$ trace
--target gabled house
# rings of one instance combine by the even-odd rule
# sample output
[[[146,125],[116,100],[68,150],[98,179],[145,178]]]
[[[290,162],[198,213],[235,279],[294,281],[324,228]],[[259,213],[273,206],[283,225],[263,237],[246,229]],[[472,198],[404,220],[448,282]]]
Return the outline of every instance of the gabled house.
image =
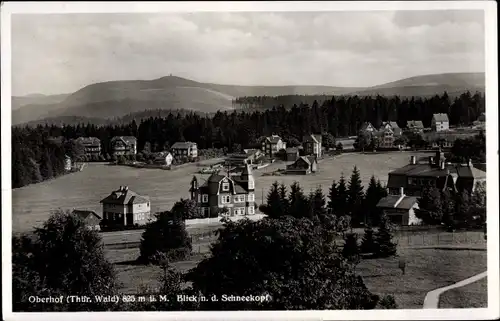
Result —
[[[137,154],[137,141],[136,137],[132,136],[116,136],[112,138],[111,143],[111,148],[112,154],[116,156],[135,155]]]
[[[93,211],[87,210],[73,210],[72,214],[77,216],[83,220],[87,228],[91,230],[95,230],[99,231],[100,229],[101,218],[98,214]]]
[[[101,143],[99,139],[95,137],[80,137],[75,140],[75,142],[83,146],[85,155],[91,157],[98,157],[101,153]]]
[[[173,159],[174,159],[172,154],[169,152],[162,152],[155,154],[154,161],[153,159],[154,164],[166,166],[170,166],[172,163]]]
[[[398,126],[397,122],[393,121],[386,121],[385,123],[384,121],[379,129],[379,131],[382,131],[386,129],[391,129],[394,135],[394,136],[398,136],[402,135],[402,129]]]
[[[361,131],[371,133],[375,131],[376,130],[374,126],[369,122],[364,122],[361,127],[360,130]]]
[[[387,186],[389,195],[400,195],[400,189],[403,188],[406,195],[411,196],[420,196],[423,189],[432,186],[442,190],[451,190],[460,192],[464,190],[470,193],[472,193],[477,183],[486,181],[486,173],[474,167],[470,161],[466,164],[455,164],[447,163],[442,151],[438,150],[434,156],[429,156],[428,161],[418,163],[415,156],[411,156],[410,164],[389,173]]]
[[[149,197],[140,195],[128,189],[128,186],[120,186],[118,190],[113,191],[110,195],[100,201],[103,209],[103,225],[125,227],[123,226],[145,225],[150,219],[150,202]]]
[[[178,160],[181,159],[186,159],[191,161],[196,159],[198,156],[198,151],[197,144],[193,142],[177,142],[171,147],[171,151],[173,155],[174,159]]]
[[[449,130],[449,122],[448,115],[445,113],[437,113],[439,114],[434,114],[432,118],[431,125],[432,130],[437,132]]]
[[[394,148],[395,135],[393,130],[391,126],[387,127],[381,127],[381,130],[377,131],[372,134],[377,137],[379,140],[379,148],[384,149],[390,148]]]
[[[306,155],[313,155],[317,157],[317,158],[321,158],[322,156],[322,136],[320,135],[308,134],[310,135],[305,135],[303,138],[303,146],[305,154]]]
[[[273,136],[266,137],[266,139],[262,142],[262,146],[261,148],[266,157],[273,158],[274,158],[277,153],[283,149],[286,149],[286,142],[283,141],[280,136],[276,135],[271,135]]]
[[[242,166],[246,164],[253,164],[258,160],[261,155],[261,154],[260,150],[256,149],[244,149],[243,152],[230,154],[226,157],[225,161],[225,165],[228,166]]]
[[[412,196],[408,196],[404,194],[404,189],[401,187],[399,195],[389,195],[381,199],[376,206],[378,209],[382,210],[389,219],[393,224],[402,225],[417,225],[421,224],[421,220],[417,218],[415,214],[415,210],[418,209],[418,197]]]
[[[241,174],[237,176],[221,175],[217,173],[213,173],[206,181],[202,182],[201,179],[194,176],[191,182],[190,194],[191,199],[195,201],[200,211],[204,217],[216,217],[224,210],[228,211],[225,213],[230,216],[239,215],[250,215],[255,214],[255,181],[249,164],[246,164]]]
[[[294,163],[286,166],[286,170],[287,174],[302,174],[302,175],[306,174],[315,173],[317,170],[318,165],[317,162],[317,158],[314,156],[300,156]]]
[[[411,120],[407,121],[407,129],[413,132],[422,133],[424,130],[424,126],[422,121],[418,120]]]
[[[299,155],[299,149],[296,147],[289,147],[291,148],[286,148],[286,161],[295,161],[298,159]]]

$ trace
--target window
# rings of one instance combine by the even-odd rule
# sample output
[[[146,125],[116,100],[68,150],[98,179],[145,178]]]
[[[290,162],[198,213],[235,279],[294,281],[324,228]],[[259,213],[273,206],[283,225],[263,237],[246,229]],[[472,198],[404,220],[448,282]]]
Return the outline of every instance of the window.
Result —
[[[254,182],[251,178],[248,182],[248,188],[250,189],[254,189],[254,185],[255,187]]]
[[[223,195],[221,198],[221,202],[222,204],[231,203],[231,199],[230,195]]]
[[[234,202],[236,203],[240,203],[245,201],[245,196],[243,195],[238,195],[234,196]]]
[[[229,183],[225,182],[222,184],[222,190],[225,191],[229,191]]]
[[[253,193],[249,193],[248,196],[248,202],[254,202],[255,200],[254,194]]]
[[[209,217],[210,213],[210,208],[206,207],[204,207],[202,208],[202,212],[204,216],[205,217]]]
[[[201,202],[201,196],[199,193],[197,196],[197,201],[200,202]]]
[[[248,214],[254,214],[254,206],[249,206],[248,209]]]
[[[203,194],[202,198],[202,202],[205,203],[209,202],[208,201],[208,195],[207,194]]]

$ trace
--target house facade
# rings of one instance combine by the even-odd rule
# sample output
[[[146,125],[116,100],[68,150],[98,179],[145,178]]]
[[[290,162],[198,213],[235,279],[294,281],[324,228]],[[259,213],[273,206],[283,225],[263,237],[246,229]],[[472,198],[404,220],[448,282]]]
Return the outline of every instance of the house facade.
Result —
[[[286,148],[286,142],[283,141],[280,136],[276,135],[271,135],[273,136],[266,137],[266,139],[262,142],[262,146],[261,149],[265,156],[269,157],[270,158],[274,158],[276,154],[277,153],[281,150]]]
[[[434,114],[432,118],[431,125],[432,130],[437,132],[449,130],[449,122],[448,115],[444,113],[437,113],[439,114]]]
[[[402,130],[397,123],[398,122],[392,121],[386,121],[385,123],[384,121],[379,129],[379,131],[382,131],[386,129],[391,129],[395,137],[402,135]]]
[[[117,136],[112,138],[111,143],[111,150],[113,155],[116,156],[121,156],[136,155],[137,153],[137,141],[136,137],[132,136]]]
[[[225,161],[225,165],[228,166],[242,166],[246,164],[248,164],[252,165],[257,162],[260,156],[261,156],[261,152],[259,150],[255,149],[246,149],[242,151],[244,152],[230,154],[226,157]]]
[[[360,131],[371,133],[375,132],[376,130],[374,126],[369,122],[364,122],[362,126],[361,127]]]
[[[305,135],[303,138],[303,146],[305,154],[306,155],[313,155],[317,157],[317,158],[321,158],[322,156],[322,136],[320,135],[308,134],[310,135]]]
[[[86,226],[89,230],[95,230],[99,231],[100,229],[101,218],[98,214],[93,211],[85,210],[73,210],[72,214],[77,216],[83,220]]]
[[[378,203],[376,207],[384,212],[384,213],[392,223],[398,225],[402,226],[409,225],[421,225],[421,220],[416,217],[415,210],[418,209],[418,197],[405,195],[402,187],[400,190],[400,195],[390,195],[381,199]]]
[[[395,139],[395,135],[394,132],[390,126],[386,127],[382,127],[378,132],[374,133],[374,136],[378,137],[379,141],[379,145],[378,147],[382,149],[388,149],[393,148],[395,147],[394,143]]]
[[[424,188],[433,186],[443,190],[447,189],[461,192],[465,190],[471,193],[478,182],[484,182],[486,178],[486,173],[474,167],[470,161],[466,164],[455,164],[447,163],[443,151],[437,150],[435,156],[429,156],[428,162],[416,162],[415,156],[411,156],[410,164],[390,172],[387,185],[389,195],[399,195],[402,187],[405,195],[412,196],[420,196]]]
[[[153,162],[158,165],[169,166],[172,164],[173,159],[174,159],[172,154],[169,152],[161,152],[156,154],[154,159]]]
[[[290,147],[292,148],[286,148],[286,161],[295,161],[298,159],[299,155],[299,149],[295,147]]]
[[[413,132],[418,133],[423,133],[424,129],[424,126],[422,121],[418,120],[411,120],[407,121],[407,129]]]
[[[75,140],[75,142],[82,145],[83,146],[85,155],[89,157],[99,157],[101,153],[101,143],[99,139],[95,137],[80,137]]]
[[[100,201],[102,205],[103,221],[103,225],[125,227],[123,226],[145,225],[150,219],[150,202],[148,197],[139,195],[133,191],[129,190],[127,186],[121,186],[118,190],[113,191],[110,195]]]
[[[195,160],[198,156],[198,151],[197,144],[193,142],[177,142],[172,145],[171,150],[173,156],[175,160],[185,159],[190,161]]]
[[[210,176],[206,181],[202,182],[200,178],[194,177],[191,182],[190,195],[191,199],[196,202],[200,212],[206,217],[218,217],[222,212],[226,211],[225,214],[230,216],[239,215],[251,215],[255,214],[256,207],[255,200],[255,182],[250,165],[246,164],[240,176],[236,176],[222,175],[215,173]]]
[[[286,166],[286,170],[287,174],[304,175],[305,175],[316,172],[318,168],[317,159],[315,156],[300,156],[294,163]]]

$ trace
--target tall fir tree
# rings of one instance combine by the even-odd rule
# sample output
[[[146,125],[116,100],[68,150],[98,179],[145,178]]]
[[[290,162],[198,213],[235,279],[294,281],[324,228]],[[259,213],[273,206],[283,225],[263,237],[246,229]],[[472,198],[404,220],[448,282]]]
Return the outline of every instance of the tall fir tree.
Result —
[[[321,186],[318,186],[314,192],[313,195],[311,204],[313,209],[314,215],[315,216],[321,221],[319,222],[325,223],[327,219],[328,212],[326,206],[326,202],[324,194]]]
[[[363,187],[361,181],[359,171],[355,165],[348,184],[348,200],[349,212],[352,218],[354,224],[364,223],[366,218],[362,208],[363,203],[364,199]]]
[[[281,202],[283,209],[284,214],[287,215],[289,212],[289,202],[287,198],[287,188],[285,184],[283,183],[281,183],[279,187],[279,193]]]
[[[375,234],[374,233],[376,248],[375,246],[376,257],[388,257],[396,255],[397,249],[397,244],[392,241],[393,237],[391,229],[391,225],[387,216],[383,215],[380,220],[380,223],[377,230]]]
[[[361,242],[360,251],[362,253],[370,253],[374,254],[377,250],[377,246],[376,242],[373,228],[369,225],[365,228],[363,237]]]
[[[329,199],[327,207],[329,212],[333,214],[335,211],[336,207],[336,203],[338,200],[338,189],[337,184],[335,180],[333,180],[332,184],[329,190],[329,194],[328,197]]]
[[[270,191],[268,192],[267,199],[267,203],[265,207],[265,214],[272,218],[279,218],[285,215],[283,205],[281,201],[281,199],[278,182],[275,181],[272,185]]]
[[[349,197],[345,178],[342,172],[337,188],[337,193],[338,197],[336,203],[335,201],[335,205],[334,214],[339,217],[350,214],[348,212],[348,199]]]
[[[292,216],[297,218],[308,217],[310,212],[309,207],[308,200],[298,182],[294,182],[290,187],[289,200],[290,207],[289,214]]]

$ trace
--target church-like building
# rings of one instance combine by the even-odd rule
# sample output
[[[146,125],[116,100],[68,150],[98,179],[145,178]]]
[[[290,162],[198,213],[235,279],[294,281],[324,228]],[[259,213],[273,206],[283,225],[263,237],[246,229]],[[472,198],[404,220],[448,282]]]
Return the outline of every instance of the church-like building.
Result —
[[[198,178],[194,176],[191,182],[190,194],[192,198],[197,204],[204,217],[213,217],[218,216],[224,208],[227,209],[226,214],[231,216],[236,215],[250,215],[255,214],[255,183],[250,166],[247,163],[240,176],[224,175],[217,173],[213,173],[205,182],[200,182]]]

